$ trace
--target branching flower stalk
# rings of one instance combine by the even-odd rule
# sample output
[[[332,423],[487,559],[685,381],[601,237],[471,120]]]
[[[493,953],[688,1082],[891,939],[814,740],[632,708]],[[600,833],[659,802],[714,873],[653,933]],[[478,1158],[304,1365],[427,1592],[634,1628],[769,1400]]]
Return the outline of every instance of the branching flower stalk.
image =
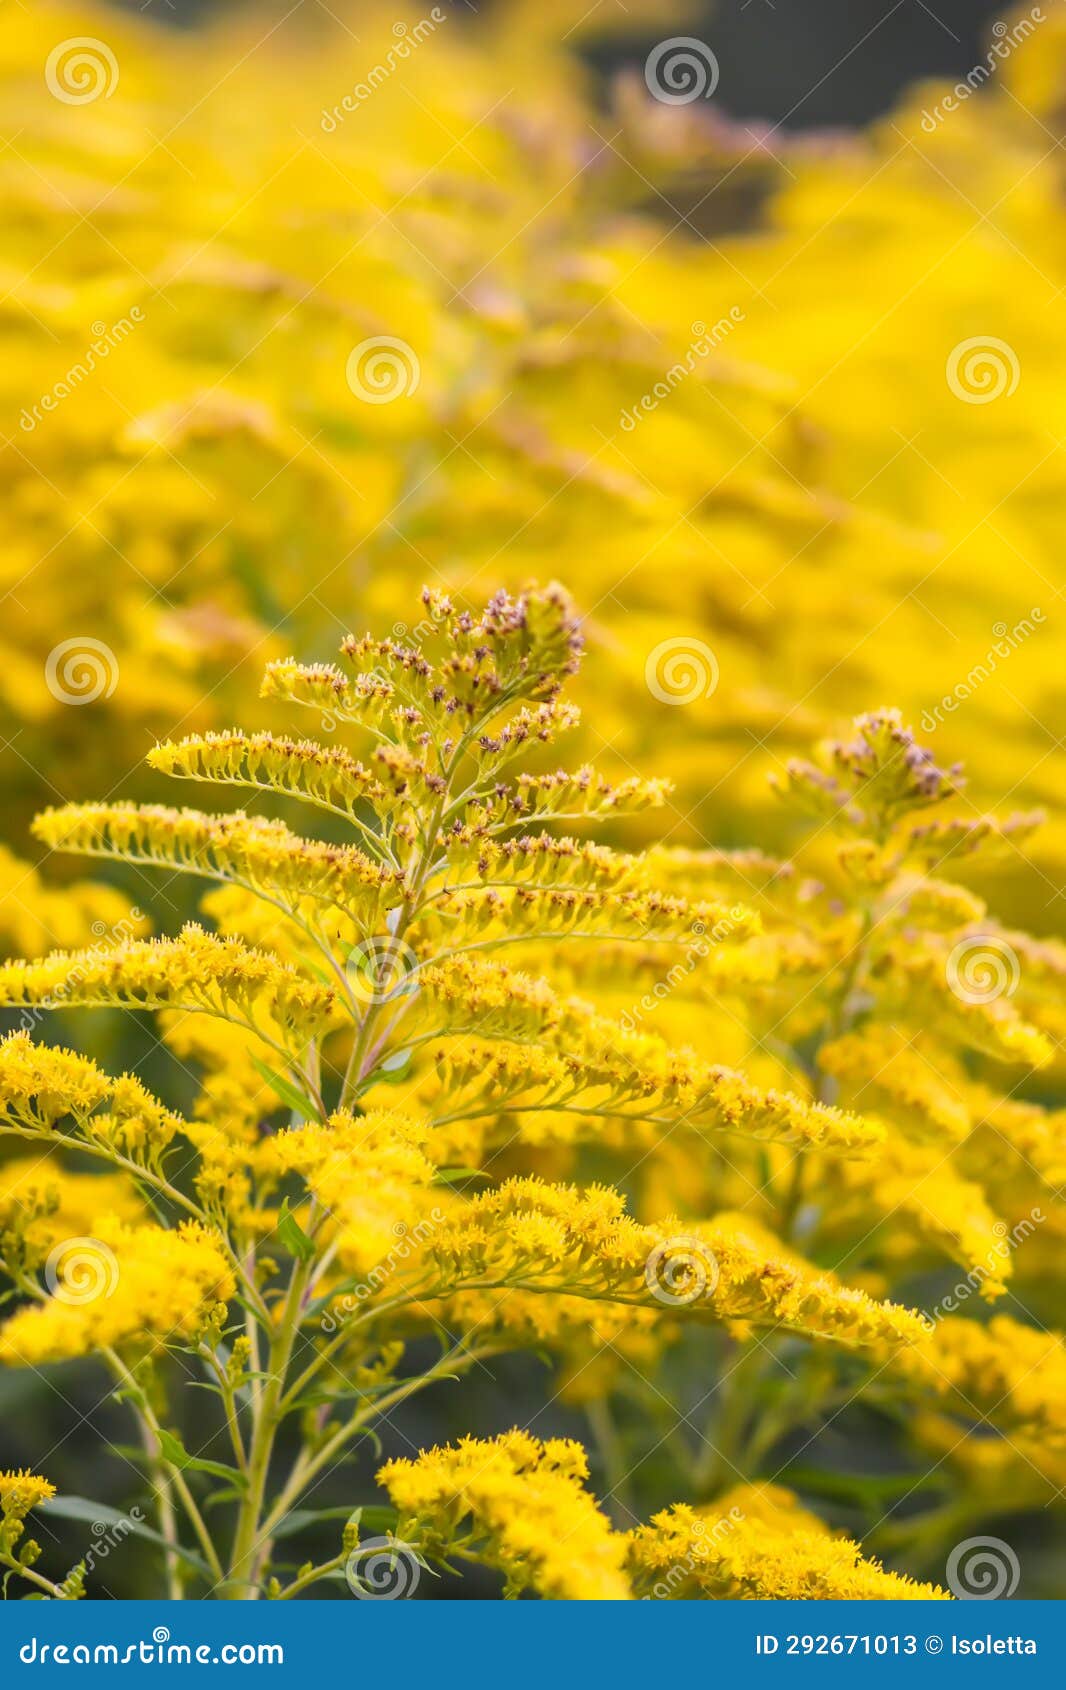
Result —
[[[34,831],[55,850],[207,880],[201,917],[172,938],[124,934],[112,944],[0,965],[0,1002],[14,1009],[151,1013],[171,1054],[199,1078],[192,1109],[179,1115],[133,1075],[110,1076],[90,1056],[14,1032],[0,1043],[0,1129],[30,1152],[0,1167],[0,1262],[19,1299],[0,1329],[0,1363],[18,1368],[98,1355],[139,1424],[168,1594],[290,1600],[342,1576],[357,1594],[371,1575],[361,1513],[385,1506],[394,1545],[421,1567],[477,1561],[497,1571],[505,1593],[631,1598],[657,1579],[663,1556],[704,1532],[741,1462],[759,1515],[758,1476],[796,1412],[815,1416],[866,1372],[891,1379],[896,1398],[964,1417],[977,1403],[1015,1436],[1052,1442],[1062,1431],[1055,1349],[1012,1321],[933,1320],[892,1296],[899,1227],[915,1248],[973,1266],[995,1240],[973,1120],[983,1106],[1054,1176],[1054,1134],[1037,1104],[1017,1110],[991,1087],[990,1064],[1046,1063],[1063,960],[1055,947],[1013,935],[1030,977],[1019,994],[991,1004],[955,990],[953,959],[986,913],[973,894],[938,877],[949,858],[1024,840],[1037,818],[968,819],[957,770],[941,770],[890,710],[788,769],[781,796],[813,812],[833,849],[829,884],[753,852],[626,850],[567,835],[563,824],[610,825],[667,802],[667,783],[553,766],[555,744],[579,719],[563,691],[580,663],[581,629],[567,595],[557,587],[495,596],[479,615],[426,592],[419,644],[349,636],[336,664],[271,663],[263,696],[319,720],[329,743],[267,731],[210,733],[155,746],[153,769],[274,802],[283,815],[121,803],[73,804],[41,814]],[[510,1350],[549,1354],[573,1400],[597,1400],[620,1483],[642,1446],[618,1366],[671,1391],[674,1359],[686,1345],[708,1374],[720,1447],[695,1455],[649,1522],[629,1530],[597,1506],[580,1447],[516,1432],[388,1463],[350,1489],[362,1454],[410,1398]],[[803,1558],[824,1595],[941,1595],[881,1568],[774,1492],[768,1564],[718,1557],[686,1594],[792,1595]],[[64,1600],[83,1593],[85,1565],[45,1580],[23,1526],[30,1509],[78,1509],[41,1478],[8,1473],[1,1557],[11,1575]],[[334,1519],[338,1483],[350,1512],[337,1553],[291,1567],[280,1544]],[[177,1384],[183,1372],[213,1395],[217,1414],[197,1449]],[[661,1025],[637,1025],[628,1010],[678,953]],[[777,1394],[763,1358],[785,1345],[809,1358]],[[750,1040],[744,1069],[719,1059],[718,1044],[742,1027]],[[1010,1268],[998,1260],[982,1290],[998,1296]],[[590,1158],[617,1182],[589,1183]]]

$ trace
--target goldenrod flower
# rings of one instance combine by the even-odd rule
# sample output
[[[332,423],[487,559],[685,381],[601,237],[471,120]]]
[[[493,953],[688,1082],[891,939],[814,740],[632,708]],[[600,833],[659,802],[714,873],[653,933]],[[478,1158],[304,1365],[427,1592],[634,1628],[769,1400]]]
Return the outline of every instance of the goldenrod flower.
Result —
[[[953,1314],[940,1319],[919,1348],[899,1362],[904,1371],[949,1399],[956,1411],[971,1418],[986,1417],[1009,1433],[1018,1430],[1059,1448],[1066,1442],[1066,1347],[1060,1332],[1039,1330],[1006,1316],[996,1316],[986,1325]]]
[[[107,1145],[138,1159],[153,1160],[184,1127],[179,1117],[167,1109],[134,1077],[128,1074],[112,1080],[91,1061],[67,1050],[33,1043],[26,1034],[17,1033],[0,1040],[0,1126],[28,1137],[46,1135],[68,1115],[86,1140]],[[107,1102],[110,1108],[96,1113],[100,1104]]]
[[[792,1493],[773,1485],[739,1485],[711,1508],[696,1510],[684,1503],[663,1511],[630,1535],[630,1557],[639,1593],[666,1599],[700,1596],[718,1599],[793,1600],[950,1599],[947,1591],[884,1570],[877,1561],[865,1560],[859,1546],[846,1538],[833,1536],[821,1521],[802,1507]]]
[[[127,1226],[107,1215],[95,1219],[90,1236],[72,1241],[68,1265],[71,1279],[63,1277],[64,1256],[58,1252],[55,1289],[43,1303],[22,1307],[0,1327],[0,1362],[10,1366],[37,1366],[110,1348],[138,1351],[194,1341],[217,1304],[226,1302],[235,1292],[232,1271],[218,1241],[204,1228],[190,1221],[172,1231],[157,1225]]]
[[[34,821],[35,833],[53,847],[90,856],[177,869],[207,878],[241,885],[291,906],[303,898],[316,898],[339,905],[371,931],[383,920],[386,900],[393,902],[403,894],[399,875],[372,862],[358,848],[333,846],[299,837],[282,823],[241,814],[215,815],[160,806],[81,804],[44,812]]]
[[[345,1113],[335,1114],[325,1126],[306,1125],[277,1135],[265,1145],[257,1163],[262,1175],[297,1171],[329,1216],[327,1232],[335,1241],[339,1261],[348,1273],[366,1273],[403,1243],[428,1205],[427,1197],[436,1169],[423,1150],[427,1129],[396,1112],[375,1111],[356,1118]],[[405,1258],[410,1252],[409,1245],[401,1252]]]
[[[621,1194],[607,1187],[552,1186],[535,1179],[512,1179],[448,1215],[427,1243],[449,1290],[484,1285],[665,1308],[669,1312],[778,1327],[888,1353],[923,1338],[926,1328],[920,1317],[901,1307],[880,1303],[812,1268],[762,1229],[730,1214],[708,1223],[641,1225],[626,1214]]]
[[[401,1534],[416,1535],[430,1548],[446,1554],[454,1547],[500,1569],[505,1574],[507,1595],[529,1590],[551,1599],[625,1600],[630,1593],[624,1569],[626,1538],[614,1530],[583,1485],[589,1474],[585,1451],[575,1442],[563,1439],[540,1440],[517,1429],[490,1441],[464,1437],[455,1447],[437,1448],[387,1463],[376,1475],[401,1515]]]
[[[578,1137],[582,1123],[627,1121],[667,1128],[678,1125],[699,1131],[708,1128],[859,1155],[874,1151],[884,1138],[884,1127],[844,1111],[772,1089],[764,1092],[733,1070],[701,1061],[690,1050],[672,1048],[662,1039],[625,1030],[578,999],[559,997],[544,980],[475,958],[421,968],[419,980],[427,1001],[439,1015],[438,1025],[451,1031],[512,1042],[522,1049],[492,1053],[460,1043],[453,1055],[449,1046],[446,1088],[452,1112],[461,1113],[463,1094],[470,1095],[469,1113],[550,1111],[554,1123],[574,1119],[569,1136]],[[478,1108],[477,1095],[483,1093],[487,1107]]]
[[[125,942],[104,952],[57,952],[37,963],[8,962],[0,966],[0,1004],[52,1007],[57,1005],[120,1006],[131,1008],[186,1008],[237,1019],[254,1028],[264,1015],[298,1038],[327,1026],[334,1000],[331,990],[305,980],[267,954],[248,949],[233,939],[221,940],[191,923],[178,938]]]
[[[738,1343],[800,1356],[797,1389],[816,1416],[860,1367],[876,1370],[871,1389],[1059,1447],[1061,1343],[1018,1323],[930,1320],[892,1296],[914,1268],[954,1258],[987,1299],[1034,1271],[1002,1246],[1005,1226],[1056,1168],[1057,1113],[995,1089],[991,1060],[1049,1062],[1064,968],[1059,947],[997,926],[979,896],[945,877],[946,858],[1023,836],[1027,823],[954,830],[917,820],[932,803],[960,803],[961,777],[921,747],[895,711],[877,711],[792,771],[785,785],[830,824],[808,869],[761,850],[612,849],[550,826],[652,807],[668,795],[660,780],[611,783],[589,769],[533,774],[519,765],[579,723],[565,691],[581,642],[568,598],[555,587],[495,596],[479,615],[429,592],[416,639],[349,636],[335,665],[272,663],[265,696],[320,711],[330,745],[275,733],[203,732],[152,754],[157,770],[295,799],[327,812],[328,843],[266,816],[106,802],[46,811],[36,830],[55,847],[208,879],[203,926],[0,965],[0,1001],[31,1011],[92,1005],[158,1013],[161,1039],[193,1076],[191,1120],[174,1113],[132,1074],[112,1079],[87,1058],[15,1034],[0,1042],[0,1126],[46,1150],[86,1152],[128,1178],[49,1172],[0,1184],[2,1260],[24,1301],[0,1328],[0,1361],[28,1366],[98,1353],[125,1387],[149,1451],[157,1448],[213,1577],[243,1594],[261,1587],[281,1518],[333,1457],[412,1391],[503,1349],[536,1348],[551,1359],[570,1402],[598,1403],[629,1367],[667,1397],[677,1357],[701,1354],[709,1394],[725,1391],[724,1431],[767,1457],[781,1437],[764,1380],[749,1404],[719,1360]],[[509,1593],[621,1598],[657,1589],[707,1596],[942,1596],[882,1569],[779,1493],[753,1490],[704,1514],[679,1503],[627,1538],[613,1531],[587,1489],[584,1451],[517,1433],[389,1464],[381,1475],[420,1554],[475,1558],[504,1572]],[[220,1401],[239,1494],[227,1575],[143,1377],[166,1347],[194,1351]],[[1018,962],[1017,1002],[959,988],[957,959],[982,930]],[[273,1504],[279,1424],[299,1414],[305,1441]],[[1015,1163],[998,1193],[987,1141],[1000,1123]],[[421,1371],[415,1339],[457,1333],[448,1355]],[[227,1326],[235,1302],[247,1326],[238,1339]],[[588,1165],[627,1186],[585,1181]],[[637,1404],[625,1436],[647,1433]]]
[[[145,918],[117,888],[80,880],[60,887],[49,885],[36,867],[15,857],[6,847],[0,844],[0,947],[5,952],[34,957],[58,944],[73,947],[101,940],[113,942],[124,936],[140,937],[149,929]]]
[[[55,1486],[45,1479],[25,1469],[0,1471],[0,1505],[5,1516],[23,1517],[32,1507],[56,1495]]]
[[[885,1024],[869,1021],[862,1028],[822,1046],[818,1058],[820,1068],[838,1082],[852,1107],[879,1110],[918,1137],[960,1142],[970,1130],[973,1118],[960,1091],[957,1074],[945,1079],[938,1070],[939,1051],[927,1052],[923,1041]]]
[[[34,1269],[46,1256],[53,1245],[67,1239],[87,1235],[99,1214],[109,1213],[128,1223],[144,1220],[145,1205],[128,1175],[73,1173],[61,1165],[56,1155],[39,1153],[6,1159],[0,1166],[0,1256],[10,1269],[17,1260]]]
[[[197,780],[257,789],[295,797],[354,822],[361,806],[369,802],[378,807],[387,801],[386,787],[342,747],[324,747],[313,741],[288,739],[267,733],[245,734],[235,731],[228,733],[213,732],[157,745],[148,754],[149,765],[175,778]]]

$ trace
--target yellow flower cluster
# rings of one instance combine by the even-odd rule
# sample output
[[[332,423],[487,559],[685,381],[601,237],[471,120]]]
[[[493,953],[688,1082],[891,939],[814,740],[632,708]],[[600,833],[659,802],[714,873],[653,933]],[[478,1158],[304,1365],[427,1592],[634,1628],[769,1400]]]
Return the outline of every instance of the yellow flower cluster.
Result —
[[[395,1112],[372,1111],[357,1118],[345,1113],[335,1114],[326,1125],[307,1125],[279,1134],[265,1144],[257,1161],[262,1176],[297,1171],[328,1217],[327,1232],[335,1241],[338,1262],[349,1274],[367,1273],[397,1248],[428,1207],[428,1193],[436,1171],[422,1149],[427,1132],[415,1122]]]
[[[562,771],[522,781],[577,718],[563,690],[578,663],[578,617],[559,586],[496,594],[478,615],[428,592],[415,638],[346,637],[338,665],[272,663],[265,693],[327,716],[331,744],[234,731],[161,747],[157,769],[315,805],[339,841],[303,837],[275,818],[108,802],[47,811],[37,831],[56,847],[215,882],[200,904],[207,927],[0,965],[0,1002],[38,1012],[94,1006],[159,1013],[161,1038],[193,1079],[191,1120],[173,1113],[130,1074],[113,1081],[91,1059],[14,1034],[0,1044],[0,1123],[20,1137],[86,1150],[130,1177],[111,1212],[86,1206],[103,1179],[31,1186],[27,1211],[4,1230],[5,1265],[24,1300],[0,1331],[0,1360],[25,1365],[101,1352],[118,1377],[168,1345],[195,1348],[216,1393],[236,1467],[221,1467],[239,1496],[226,1573],[151,1400],[136,1404],[216,1582],[240,1592],[269,1588],[274,1534],[315,1477],[396,1402],[503,1349],[537,1348],[610,1443],[611,1397],[629,1372],[636,1383],[623,1422],[636,1469],[654,1431],[645,1411],[696,1378],[711,1406],[719,1470],[670,1448],[636,1534],[614,1534],[587,1489],[584,1452],[517,1433],[388,1465],[383,1476],[419,1555],[469,1557],[502,1570],[510,1593],[623,1597],[662,1584],[704,1597],[942,1595],[887,1571],[777,1495],[724,1505],[719,1493],[730,1469],[759,1476],[795,1421],[830,1421],[857,1388],[1020,1438],[1061,1442],[1061,1342],[1032,1326],[921,1313],[907,1306],[916,1270],[967,1272],[958,1296],[992,1299],[1033,1279],[1028,1236],[1046,1221],[1060,1125],[1019,1068],[1049,1061],[1064,972],[1058,947],[992,921],[979,894],[944,877],[953,851],[979,865],[1031,822],[952,829],[931,807],[959,805],[962,783],[888,710],[788,765],[780,793],[820,820],[809,853],[605,847],[551,828],[567,814],[647,808],[666,793]],[[998,998],[968,971],[975,940],[1018,969]],[[299,1415],[303,1443],[272,1502],[280,1426]],[[452,1349],[419,1371],[420,1339],[446,1332]],[[1050,1249],[1064,1227],[1056,1209],[1044,1239]]]
[[[39,1554],[39,1547],[32,1542],[21,1544],[25,1518],[31,1509],[55,1496],[55,1487],[46,1479],[25,1469],[0,1471],[0,1564],[20,1572],[30,1567]],[[41,1581],[43,1588],[54,1594],[61,1593],[45,1581]]]
[[[87,882],[73,882],[59,888],[48,884],[37,868],[18,860],[6,846],[0,843],[0,949],[17,955],[36,956],[56,945],[78,947],[102,936],[140,936],[148,929],[144,918],[116,888]]]
[[[503,1572],[508,1596],[531,1590],[549,1599],[625,1600],[630,1594],[624,1567],[627,1540],[614,1530],[585,1487],[589,1466],[582,1446],[568,1439],[539,1440],[517,1429],[490,1441],[467,1437],[453,1447],[430,1449],[414,1459],[389,1461],[377,1474],[401,1516],[400,1533],[416,1533],[444,1554],[475,1558]]]
[[[160,806],[81,804],[44,812],[34,823],[34,831],[48,845],[83,855],[175,869],[262,892],[289,907],[308,897],[339,905],[372,932],[383,919],[386,895],[394,901],[401,893],[395,873],[379,867],[353,846],[334,846],[300,837],[280,822],[241,814],[215,815]]]
[[[553,1186],[532,1178],[515,1178],[472,1200],[435,1231],[428,1246],[448,1280],[545,1292],[664,1308],[799,1332],[886,1353],[921,1339],[926,1329],[920,1317],[903,1308],[877,1301],[811,1268],[762,1229],[733,1215],[686,1227],[679,1221],[643,1226],[626,1214],[624,1198],[614,1188]],[[500,1300],[498,1318],[506,1322],[506,1300]]]
[[[22,1030],[0,1041],[0,1135],[32,1141],[32,1157],[0,1162],[4,1264],[22,1302],[0,1334],[8,1361],[198,1341],[236,1469],[233,1542],[165,1457],[147,1394],[126,1396],[179,1520],[161,1519],[228,1593],[269,1589],[274,1529],[334,1456],[425,1380],[396,1350],[449,1324],[464,1334],[441,1373],[471,1367],[478,1343],[550,1346],[587,1379],[593,1436],[631,1463],[654,1521],[623,1544],[593,1504],[580,1451],[515,1435],[387,1468],[412,1532],[501,1566],[513,1588],[560,1594],[916,1595],[772,1486],[732,1493],[653,1418],[706,1381],[724,1464],[772,1473],[795,1425],[852,1428],[842,1404],[863,1377],[895,1454],[923,1462],[987,1420],[1003,1435],[950,1464],[942,1523],[1018,1497],[1062,1502],[1065,963],[1053,892],[1065,863],[1059,616],[1061,328],[1064,18],[1043,17],[970,102],[916,88],[884,123],[826,146],[779,134],[781,162],[701,102],[681,110],[650,99],[639,74],[592,78],[576,55],[617,25],[618,8],[500,0],[468,27],[459,10],[375,86],[371,125],[346,93],[400,39],[385,0],[292,10],[271,31],[223,6],[195,33],[84,0],[3,9],[0,86],[13,143],[0,166],[5,525],[0,693],[12,726],[0,910],[0,998]],[[115,793],[152,737],[151,776],[203,781],[282,815],[77,803],[39,817],[37,838],[105,863],[114,887],[54,879],[24,861],[28,813],[60,793]],[[57,42],[103,41],[122,83],[76,115],[41,84]],[[158,941],[130,903],[149,868],[213,882],[198,925]],[[320,1310],[396,1256],[384,1312],[370,1299],[339,1363]],[[397,403],[369,406],[360,349],[399,347]],[[39,1268],[63,1240],[96,1242],[105,1292],[83,1302],[84,1267]],[[635,1364],[618,1426],[594,1356],[601,1338]],[[968,347],[991,332],[1002,393],[970,405]],[[924,1508],[891,1521],[903,1563],[927,1569]],[[662,35],[690,26],[651,0],[629,0],[629,15]],[[164,1048],[146,1056],[118,1011],[156,1016]],[[361,621],[331,662],[313,662],[356,603]],[[5,1510],[51,1486],[0,1475]],[[291,1413],[307,1436],[289,1471],[278,1425]],[[527,588],[561,570],[581,592],[582,619],[560,587]],[[213,1304],[233,1298],[248,1329],[237,1339]],[[42,1043],[48,1013],[83,1054]],[[178,1590],[197,1562],[163,1551]],[[898,1302],[918,1298],[938,1315],[931,1331]],[[1017,1320],[981,1307],[1011,1286]],[[679,186],[700,225],[675,227]],[[448,1477],[471,1499],[457,1522]]]
[[[941,1320],[918,1351],[900,1361],[904,1370],[950,1398],[953,1406],[963,1417],[986,1418],[1009,1434],[1018,1429],[1056,1449],[1066,1445],[1066,1345],[1060,1332],[1040,1330],[999,1314],[987,1324],[953,1316]]]
[[[603,158],[603,119],[573,52],[612,28],[612,8],[587,13],[508,0],[478,29],[446,26],[374,88],[374,134],[340,99],[394,44],[392,12],[375,4],[310,26],[301,11],[270,35],[228,15],[186,39],[85,4],[36,9],[6,30],[0,79],[22,143],[2,188],[11,228],[5,413],[19,420],[10,469],[18,531],[6,568],[12,587],[33,567],[41,590],[4,627],[4,696],[26,725],[25,782],[64,707],[44,681],[46,659],[76,623],[99,631],[121,664],[121,686],[100,692],[127,767],[142,724],[192,717],[196,729],[220,726],[250,648],[295,608],[300,650],[319,632],[322,557],[367,556],[360,591],[377,626],[394,626],[416,571],[478,587],[545,574],[559,556],[578,560],[592,605],[605,731],[634,762],[654,747],[702,814],[753,797],[745,764],[753,733],[786,756],[858,697],[898,689],[957,752],[969,731],[987,747],[981,789],[1053,793],[1062,763],[1039,740],[1043,692],[1056,681],[1046,582],[1054,579],[1057,505],[1043,450],[1055,407],[1037,371],[1055,369],[1061,345],[1042,305],[1062,275],[1052,242],[1058,188],[1045,154],[1063,55],[1060,30],[1048,19],[949,122],[929,123],[940,90],[916,91],[888,123],[828,148],[790,145],[780,165],[746,136],[651,102],[639,77],[609,90],[612,151]],[[85,125],[40,96],[41,65],[54,41],[82,35],[109,43],[132,103],[97,100]],[[711,639],[724,677],[713,710],[631,709],[650,651],[683,637]],[[1027,376],[994,407],[967,405],[944,379],[949,355],[992,323]],[[353,348],[387,335],[409,346],[421,376],[394,405],[366,406],[344,375]],[[757,235],[719,223],[722,177],[766,206]],[[52,756],[87,759],[107,779],[109,747],[81,721],[67,725]],[[710,241],[688,240],[667,208],[679,176],[698,198]],[[646,415],[639,396],[688,363],[693,374]],[[418,499],[417,552],[395,514]],[[886,420],[923,449],[886,450]],[[678,626],[677,580],[692,583],[688,621]],[[266,133],[244,117],[268,109],[278,118]],[[312,138],[279,158],[280,134]],[[270,580],[245,562],[266,549]],[[709,333],[693,341],[692,299]],[[848,308],[825,312],[829,287]],[[956,638],[930,640],[939,619]],[[94,511],[72,529],[69,508]],[[176,69],[159,83],[162,51]]]
[[[25,1033],[10,1034],[0,1042],[0,1102],[9,1121],[23,1123],[32,1129],[46,1130],[67,1113],[86,1115],[108,1095],[110,1082],[93,1061],[72,1051],[35,1044]]]
[[[35,1044],[26,1034],[17,1033],[0,1040],[0,1128],[29,1137],[47,1135],[65,1117],[70,1115],[87,1145],[109,1146],[126,1156],[152,1161],[184,1127],[179,1117],[164,1107],[132,1074],[111,1079],[94,1062],[71,1051]],[[97,1106],[106,1102],[110,1107],[97,1114]]]
[[[919,1137],[956,1143],[966,1137],[972,1127],[972,1116],[959,1092],[957,1075],[945,1080],[936,1069],[936,1053],[927,1054],[924,1041],[907,1036],[899,1029],[883,1023],[872,1022],[821,1047],[818,1066],[843,1088],[852,1107],[875,1108]]]
[[[695,1130],[716,1129],[789,1143],[806,1143],[848,1155],[873,1151],[884,1137],[883,1128],[838,1109],[774,1090],[762,1091],[734,1071],[700,1061],[691,1050],[672,1048],[659,1037],[632,1033],[593,1011],[584,1001],[559,996],[545,980],[473,957],[459,961],[425,966],[419,975],[425,998],[440,1014],[442,1029],[515,1042],[522,1052],[496,1055],[490,1066],[475,1048],[448,1055],[445,1090],[452,1099],[469,1089],[487,1093],[485,1109],[471,1108],[471,1114],[548,1108],[555,1119],[584,1115],[669,1125],[679,1122]]]
[[[0,1471],[0,1502],[4,1515],[24,1516],[31,1508],[55,1495],[55,1488],[49,1481],[24,1469]]]
[[[369,801],[377,806],[387,802],[386,788],[342,747],[324,747],[314,741],[289,739],[268,733],[244,734],[235,731],[227,733],[212,732],[158,745],[148,753],[148,765],[174,778],[206,781],[295,797],[358,824],[360,806]]]
[[[30,1367],[110,1349],[140,1351],[171,1343],[193,1342],[218,1303],[227,1301],[235,1292],[232,1271],[217,1241],[206,1229],[190,1221],[173,1230],[150,1224],[127,1226],[111,1215],[95,1219],[91,1236],[72,1240],[69,1251],[57,1253],[55,1289],[43,1302],[18,1309],[0,1328],[0,1364]]]
[[[6,1158],[0,1168],[0,1258],[10,1266],[19,1258],[24,1265],[37,1267],[55,1243],[87,1234],[100,1214],[114,1215],[126,1224],[144,1220],[144,1205],[129,1178],[124,1175],[70,1173],[52,1154]]]
[[[231,1017],[254,1028],[273,1023],[296,1037],[327,1024],[334,999],[331,990],[308,982],[271,956],[247,948],[235,939],[221,939],[190,923],[178,938],[126,942],[102,951],[56,952],[38,962],[10,961],[0,966],[0,1003],[12,1006],[119,1006],[136,1009],[182,1008]]]
[[[723,1599],[787,1600],[949,1600],[948,1591],[883,1570],[878,1562],[865,1559],[858,1544],[835,1535],[791,1493],[775,1485],[739,1486],[725,1494],[712,1508],[698,1510],[684,1504],[665,1510],[630,1535],[630,1556],[636,1581],[654,1599],[684,1599],[696,1596]]]

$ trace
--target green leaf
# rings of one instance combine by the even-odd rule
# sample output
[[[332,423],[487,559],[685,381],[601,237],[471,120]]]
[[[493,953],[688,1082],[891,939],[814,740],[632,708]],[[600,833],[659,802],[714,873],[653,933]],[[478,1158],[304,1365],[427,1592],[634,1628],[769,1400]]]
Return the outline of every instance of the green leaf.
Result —
[[[279,1539],[292,1536],[318,1522],[339,1519],[361,1525],[365,1513],[371,1512],[358,1508],[331,1507],[318,1510],[306,1509],[296,1509],[287,1514],[274,1532],[274,1538]]]
[[[118,1385],[113,1392],[114,1397],[117,1402],[128,1402],[139,1408],[144,1406],[147,1402],[146,1394],[138,1382],[131,1376],[129,1382]]]
[[[189,1470],[208,1473],[213,1476],[226,1479],[239,1490],[246,1489],[246,1480],[238,1469],[230,1465],[195,1457],[188,1452],[179,1438],[164,1429],[160,1429],[158,1436],[163,1457],[170,1463],[181,1470]]]
[[[795,1467],[782,1470],[782,1480],[792,1487],[842,1501],[858,1499],[878,1504],[922,1490],[940,1490],[945,1488],[945,1480],[933,1473],[917,1476],[912,1472],[891,1474],[866,1474],[826,1471],[811,1468]]]
[[[213,1577],[207,1563],[196,1553],[178,1544],[170,1545],[162,1535],[142,1521],[135,1520],[130,1515],[87,1498],[64,1495],[49,1499],[37,1505],[37,1512],[47,1513],[59,1518],[67,1518],[94,1524],[101,1522],[108,1526],[124,1525],[126,1529],[123,1535],[137,1536],[173,1553],[209,1580]]]
[[[396,1509],[385,1505],[353,1508],[331,1507],[319,1510],[305,1509],[296,1509],[287,1514],[274,1533],[275,1538],[289,1537],[318,1522],[340,1519],[357,1523],[363,1531],[372,1535],[383,1534],[395,1530],[399,1517]]]
[[[201,1505],[205,1513],[211,1509],[231,1501],[240,1501],[244,1493],[243,1489],[238,1489],[234,1487],[225,1487],[210,1494]]]
[[[143,1446],[107,1441],[105,1447],[112,1453],[134,1465],[138,1465],[146,1468],[151,1465],[151,1459],[146,1452]]]
[[[300,1226],[290,1210],[287,1197],[283,1202],[276,1228],[277,1235],[287,1250],[300,1261],[305,1263],[313,1258],[316,1247]]]
[[[410,1049],[389,1054],[371,1076],[371,1083],[394,1085],[402,1083],[409,1078],[412,1066],[413,1053]]]
[[[277,1095],[303,1118],[318,1119],[319,1110],[309,1094],[290,1077],[275,1071],[253,1054],[252,1061],[261,1078],[274,1090]]]
[[[458,1184],[470,1179],[488,1179],[490,1176],[482,1170],[464,1167],[438,1168],[432,1183],[436,1185],[451,1185]]]

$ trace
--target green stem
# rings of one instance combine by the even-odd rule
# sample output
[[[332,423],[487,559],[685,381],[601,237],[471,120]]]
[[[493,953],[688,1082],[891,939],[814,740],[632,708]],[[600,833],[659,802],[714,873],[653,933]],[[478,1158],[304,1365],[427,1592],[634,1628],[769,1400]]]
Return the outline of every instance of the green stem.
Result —
[[[60,1586],[32,1569],[5,1555],[0,1557],[0,1564],[7,1566],[19,1575],[57,1600],[68,1600],[73,1599],[64,1592]]]
[[[343,1552],[329,1561],[310,1568],[279,1593],[278,1600],[286,1600],[291,1599],[331,1572],[345,1566],[348,1558]]]
[[[718,1410],[703,1450],[695,1465],[694,1478],[697,1494],[708,1494],[743,1476],[740,1463],[744,1432],[754,1406],[749,1387],[761,1368],[763,1347],[760,1341],[751,1340],[742,1349],[733,1367],[720,1383],[719,1388],[724,1394],[724,1401]]]
[[[256,1402],[252,1437],[247,1459],[247,1488],[239,1509],[228,1578],[223,1581],[223,1595],[255,1599],[259,1593],[253,1577],[260,1520],[277,1429],[280,1422],[279,1406],[282,1400],[285,1380],[301,1319],[304,1295],[311,1277],[312,1261],[294,1263],[279,1327],[271,1342],[267,1360],[268,1378]]]
[[[381,1397],[335,1432],[315,1455],[298,1463],[275,1503],[263,1527],[264,1535],[270,1536],[311,1481],[350,1440],[382,1414],[441,1377],[472,1365],[486,1356],[498,1352],[492,1347],[464,1351],[460,1345],[455,1347],[424,1373],[406,1381]]]
[[[629,1471],[625,1462],[623,1447],[607,1397],[592,1400],[585,1409],[603,1467],[607,1487],[604,1503],[617,1528],[626,1529],[635,1516],[630,1504]]]
[[[105,1348],[102,1352],[112,1369],[126,1387],[134,1411],[151,1433],[153,1441],[149,1451],[158,1462],[162,1459],[161,1425],[145,1393],[129,1369],[113,1349]],[[220,1580],[223,1576],[223,1571],[210,1534],[182,1472],[175,1468],[170,1475],[170,1481],[188,1515],[213,1576]]]
[[[246,1466],[246,1454],[238,1420],[234,1388],[224,1368],[220,1365],[217,1357],[209,1347],[203,1344],[200,1348],[200,1353],[210,1367],[218,1382],[231,1444],[238,1467],[244,1472]]]

